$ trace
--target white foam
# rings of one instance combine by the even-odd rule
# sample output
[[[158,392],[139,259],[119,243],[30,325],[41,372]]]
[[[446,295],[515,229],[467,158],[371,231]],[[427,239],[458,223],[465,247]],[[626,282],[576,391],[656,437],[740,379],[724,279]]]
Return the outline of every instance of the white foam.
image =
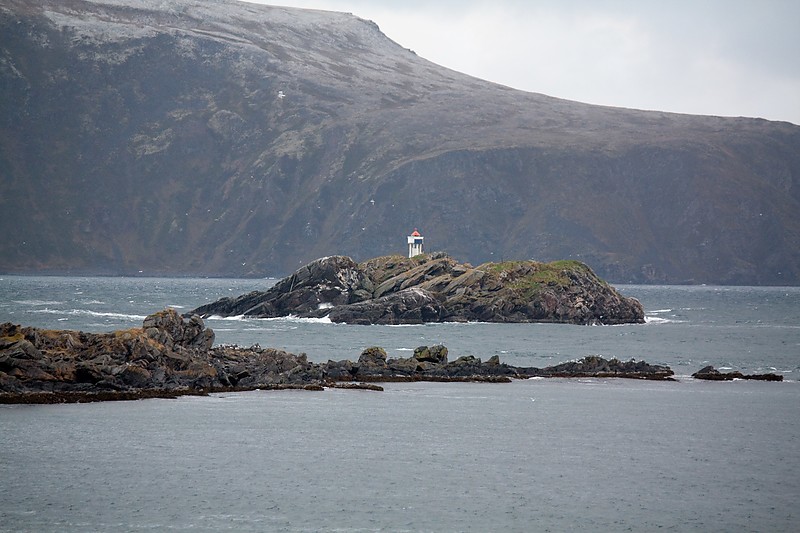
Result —
[[[219,315],[211,315],[204,320],[218,320],[237,321],[241,321],[246,319],[245,315],[237,315],[224,317]]]
[[[285,317],[267,318],[258,320],[272,321],[283,322],[306,323],[310,323],[331,324],[332,322],[329,317],[313,318],[308,318],[298,317],[294,315],[289,315]]]
[[[263,321],[270,322],[308,323],[323,323],[327,324],[332,322],[329,317],[311,318],[298,317],[294,315],[290,315],[282,317],[271,317],[267,318],[247,316],[242,314],[242,315],[229,316],[211,315],[204,320],[235,321],[242,321],[259,322]]]
[[[107,312],[100,312],[89,310],[80,309],[64,310],[46,308],[44,309],[29,311],[33,313],[54,314],[58,315],[81,316],[87,316],[113,318],[136,320],[143,320],[147,317],[143,315],[138,315]]]
[[[678,323],[683,323],[686,321],[650,316],[645,316],[645,324],[657,324]]]

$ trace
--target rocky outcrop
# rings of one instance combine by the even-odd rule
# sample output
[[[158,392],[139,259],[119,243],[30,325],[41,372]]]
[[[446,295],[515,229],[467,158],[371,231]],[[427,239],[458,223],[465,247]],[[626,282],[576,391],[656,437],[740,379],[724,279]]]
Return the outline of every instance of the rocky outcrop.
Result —
[[[231,316],[238,315],[265,317],[275,317],[291,315],[308,316],[317,316],[321,310],[362,301],[371,297],[371,285],[358,264],[348,257],[334,256],[318,259],[304,266],[291,275],[281,280],[267,291],[256,291],[232,298],[224,298],[206,306],[202,306],[192,313],[207,317],[211,315]]]
[[[737,379],[768,381],[783,381],[783,376],[778,374],[771,373],[759,374],[744,374],[738,371],[725,372],[721,372],[714,367],[709,365],[692,374],[692,378],[713,381],[731,381]]]
[[[43,392],[59,394],[82,393],[110,395],[140,390],[144,395],[159,391],[167,394],[230,387],[304,385],[322,377],[304,356],[261,347],[239,348],[223,346],[212,347],[214,334],[197,315],[185,321],[171,308],[146,317],[142,328],[98,334],[69,331],[44,330],[7,323],[0,325],[0,391],[7,393]]]
[[[674,373],[669,367],[649,364],[643,361],[621,361],[615,358],[607,359],[600,356],[588,356],[580,360],[543,368],[529,367],[518,367],[502,363],[496,354],[484,362],[479,358],[472,355],[462,356],[448,363],[447,347],[439,345],[431,347],[424,346],[418,347],[411,358],[388,359],[385,351],[378,347],[366,348],[356,364],[349,361],[329,361],[322,365],[324,375],[336,379],[351,379],[368,382],[381,381],[488,381],[505,382],[514,379],[525,379],[535,377],[565,377],[622,378],[656,380],[673,380]]]
[[[331,321],[352,324],[397,324],[458,321],[507,322],[552,322],[578,324],[643,323],[644,310],[637,300],[622,296],[584,264],[576,261],[539,262],[533,261],[514,261],[484,264],[477,267],[458,263],[445,254],[436,253],[409,258],[394,256],[380,257],[358,264],[348,257],[336,256],[319,259],[305,266],[266,291],[256,291],[234,298],[226,298],[201,306],[190,313],[206,317],[239,315],[268,318],[291,315],[302,317],[328,317]]]
[[[168,309],[146,317],[142,328],[98,334],[37,329],[7,323],[0,325],[0,403],[45,403],[131,399],[238,390],[300,388],[317,391],[329,386],[376,390],[381,388],[367,383],[391,381],[479,381],[498,382],[535,377],[615,377],[664,380],[671,379],[672,371],[665,367],[635,361],[625,362],[593,356],[579,361],[542,369],[517,367],[501,363],[497,355],[484,361],[470,354],[450,361],[446,346],[419,346],[410,358],[389,358],[384,348],[372,347],[364,350],[356,362],[348,360],[319,364],[308,361],[307,357],[256,345],[246,348],[235,346],[212,346],[214,335],[198,315],[184,321],[174,310]]]
[[[670,367],[650,364],[643,361],[621,361],[615,358],[608,360],[600,356],[588,356],[580,360],[564,363],[543,369],[536,374],[540,376],[555,377],[615,377],[660,380],[670,379],[674,374]]]

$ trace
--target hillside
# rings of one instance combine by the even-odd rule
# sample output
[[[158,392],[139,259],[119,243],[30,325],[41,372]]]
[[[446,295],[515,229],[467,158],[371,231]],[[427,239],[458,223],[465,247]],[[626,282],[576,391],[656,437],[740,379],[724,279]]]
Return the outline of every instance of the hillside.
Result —
[[[340,254],[359,260],[403,251],[406,233],[417,226],[426,237],[426,247],[474,264],[512,259],[579,259],[613,282],[800,284],[800,126],[756,119],[694,116],[593,106],[515,90],[466,76],[426,61],[383,35],[375,24],[347,14],[256,5],[228,0],[143,0],[130,7],[124,0],[4,0],[0,5],[0,230],[0,272],[22,272],[258,276],[287,274],[318,257]]]

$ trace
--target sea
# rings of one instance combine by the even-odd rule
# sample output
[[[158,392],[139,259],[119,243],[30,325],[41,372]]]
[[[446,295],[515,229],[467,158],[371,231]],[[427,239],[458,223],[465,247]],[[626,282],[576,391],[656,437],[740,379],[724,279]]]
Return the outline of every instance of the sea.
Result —
[[[468,323],[401,326],[352,326],[307,319],[208,318],[217,343],[282,348],[317,361],[356,359],[366,346],[383,346],[391,357],[408,357],[418,345],[445,344],[451,358],[471,354],[521,366],[547,366],[591,355],[669,365],[676,373],[675,383],[616,379],[532,379],[503,384],[469,383],[389,383],[383,392],[331,389],[320,391],[259,391],[93,404],[0,406],[0,532],[123,531],[449,532],[468,531],[797,531],[800,520],[800,287],[660,286],[618,285],[618,290],[643,302],[646,324],[615,326]],[[275,279],[0,276],[0,321],[49,328],[102,332],[139,326],[146,315],[169,306],[183,313],[215,299],[270,287]],[[782,374],[784,382],[705,382],[690,375],[708,364],[724,371]]]

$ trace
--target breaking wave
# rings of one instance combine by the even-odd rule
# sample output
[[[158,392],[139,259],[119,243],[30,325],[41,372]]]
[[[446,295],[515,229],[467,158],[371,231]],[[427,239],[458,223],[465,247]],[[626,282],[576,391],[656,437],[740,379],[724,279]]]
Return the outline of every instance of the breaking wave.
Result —
[[[45,309],[40,309],[28,311],[30,313],[75,316],[83,316],[100,317],[121,319],[128,320],[144,320],[147,316],[141,315],[107,312],[101,312],[83,309],[61,310],[57,309],[43,308]]]

